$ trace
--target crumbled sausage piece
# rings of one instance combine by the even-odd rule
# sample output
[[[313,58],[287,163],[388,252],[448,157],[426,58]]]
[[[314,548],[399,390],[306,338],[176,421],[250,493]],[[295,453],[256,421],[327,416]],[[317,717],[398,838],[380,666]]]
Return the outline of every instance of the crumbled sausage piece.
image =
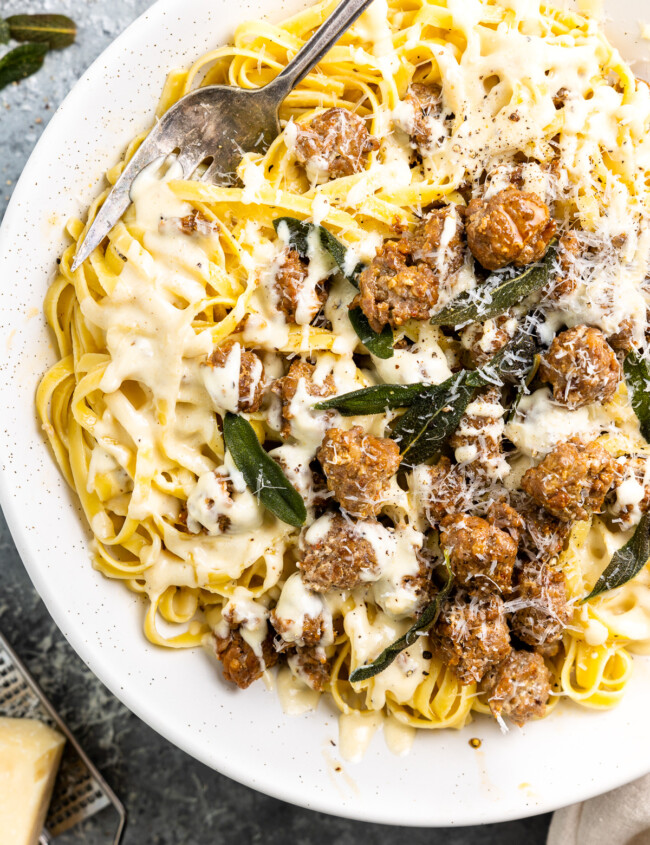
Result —
[[[321,643],[328,630],[326,621],[321,614],[315,617],[304,614],[300,622],[300,636],[297,640],[293,638],[295,625],[295,620],[286,619],[279,616],[274,609],[271,613],[271,624],[279,636],[287,643],[297,642],[306,647],[314,647]]]
[[[556,109],[558,110],[562,108],[566,102],[568,98],[570,93],[568,89],[562,86],[556,93],[553,98],[553,102]]]
[[[517,552],[517,544],[509,534],[479,517],[458,514],[445,517],[441,523],[440,544],[449,554],[451,567],[457,583],[474,592],[488,592],[496,590],[506,593],[511,589],[512,574]]]
[[[646,513],[650,508],[650,459],[645,456],[635,456],[619,458],[616,462],[616,474],[612,491],[612,498],[611,511],[617,520],[627,527],[636,523],[642,514]]]
[[[351,514],[360,517],[376,516],[382,508],[382,498],[388,487],[391,478],[400,466],[399,448],[391,438],[379,438],[365,433],[359,425],[347,431],[335,428],[328,429],[317,456],[327,479],[328,488],[342,507]]]
[[[515,543],[519,544],[521,537],[525,530],[526,525],[524,517],[513,507],[505,502],[502,501],[492,502],[488,509],[487,519],[489,523],[497,528],[510,534]]]
[[[542,656],[542,658],[554,658],[559,654],[562,644],[561,640],[556,640],[556,641],[539,645],[533,647],[534,652]]]
[[[505,410],[501,402],[501,390],[495,386],[481,390],[469,405],[460,420],[456,430],[450,439],[450,444],[455,451],[456,460],[473,475],[484,476],[493,480],[502,480],[508,473],[510,468],[503,454],[502,444],[504,431],[503,415]]]
[[[302,323],[310,323],[316,316],[318,312],[327,299],[328,293],[327,279],[318,282],[312,291],[306,293],[305,288],[309,270],[309,261],[301,257],[296,249],[287,249],[275,274],[274,287],[278,300],[278,309],[284,313],[290,321],[296,322],[299,316]],[[305,311],[304,316],[300,311]]]
[[[435,587],[431,579],[432,566],[432,562],[426,554],[419,550],[416,553],[418,565],[418,573],[406,575],[402,578],[401,584],[401,588],[409,591],[414,597],[414,601],[410,608],[413,615],[419,615],[426,605],[433,599],[435,591]]]
[[[523,642],[533,646],[541,646],[558,641],[571,617],[571,608],[568,602],[565,576],[561,570],[539,561],[531,561],[524,564],[516,577],[516,587],[513,593],[513,606],[519,608],[512,614],[511,625],[514,632]]]
[[[614,352],[607,342],[602,332],[598,329],[582,325],[564,331],[555,337],[547,353],[542,356],[539,371],[540,380],[552,383],[554,400],[560,404],[575,409],[594,402],[602,402],[608,400],[616,390],[621,377],[621,368]]]
[[[182,233],[190,235],[196,233],[203,235],[210,235],[219,231],[218,223],[209,219],[198,210],[194,210],[190,214],[180,218],[170,218],[161,222],[161,227],[163,227],[168,223],[173,223]]]
[[[559,273],[543,290],[544,297],[553,302],[571,294],[577,286],[578,276],[575,265],[576,259],[582,252],[582,247],[576,232],[572,230],[562,235],[558,243]]]
[[[629,317],[621,321],[618,331],[607,338],[607,342],[611,348],[618,352],[628,352],[634,348],[634,323]]]
[[[506,717],[519,726],[534,718],[540,718],[545,715],[546,705],[551,693],[550,674],[541,655],[529,652],[513,650],[501,663],[489,670],[481,685],[482,690],[487,696],[490,708],[495,717]]]
[[[308,124],[297,127],[295,150],[298,161],[317,174],[323,173],[334,179],[354,174],[364,169],[369,152],[379,149],[380,142],[368,133],[365,123],[359,116],[344,108],[331,108],[312,119]]]
[[[307,395],[317,398],[325,398],[332,395],[337,391],[332,374],[328,374],[320,384],[314,382],[315,365],[296,359],[291,363],[288,373],[274,382],[272,390],[281,398],[283,423],[282,430],[282,436],[286,438],[291,435],[291,420],[295,417],[292,408],[292,403],[300,386]]]
[[[449,205],[442,208],[432,210],[414,230],[406,237],[412,257],[415,262],[422,262],[436,272],[440,280],[453,275],[462,267],[464,259],[463,226],[462,218],[455,206]]]
[[[504,346],[513,338],[517,331],[518,320],[507,312],[497,317],[481,322],[474,322],[465,327],[460,333],[462,350],[462,360],[464,365],[469,368],[478,368],[484,365]]]
[[[300,494],[308,507],[313,508],[316,516],[320,516],[324,511],[331,496],[327,488],[326,479],[322,472],[318,461],[314,460],[307,465],[303,463],[304,455],[299,452],[284,453],[281,446],[278,451],[273,450],[269,454],[280,465],[288,479]]]
[[[586,445],[578,441],[569,441],[555,447],[538,466],[531,468],[524,474],[521,485],[523,489],[533,500],[559,519],[566,522],[586,519],[591,512],[600,512],[606,495],[615,480],[616,468],[613,458],[595,441]]]
[[[324,691],[331,678],[331,666],[326,657],[324,650],[319,648],[299,648],[288,657],[288,663],[293,673],[306,683],[310,688],[318,692]]]
[[[231,377],[231,356],[233,355],[239,358],[239,385],[238,392],[239,396],[236,409],[227,408],[227,410],[250,413],[258,411],[262,402],[264,391],[264,368],[261,359],[253,352],[246,350],[240,344],[229,341],[214,350],[205,363],[214,370],[228,370],[227,375],[224,371],[224,381]]]
[[[479,597],[459,592],[444,604],[431,637],[432,647],[453,670],[462,684],[469,684],[480,681],[488,670],[505,658],[511,649],[509,633],[506,622],[503,601],[496,594]]]
[[[251,647],[237,630],[230,630],[226,637],[216,637],[216,651],[218,659],[222,662],[224,680],[235,683],[240,689],[245,689],[254,681],[261,677],[265,669],[273,666],[278,661],[278,656],[273,647],[272,636],[271,632],[262,643],[262,662],[255,654]]]
[[[509,187],[497,193],[488,200],[474,198],[466,209],[466,228],[468,245],[473,255],[486,269],[495,270],[512,263],[518,266],[525,266],[542,258],[555,232],[555,222],[551,219],[547,205],[535,194]]]
[[[376,332],[381,332],[385,325],[389,324],[395,329],[410,319],[427,320],[438,298],[438,283],[435,273],[425,264],[416,265],[407,263],[411,255],[403,250],[406,240],[397,241],[389,241],[381,247],[369,266],[362,272],[359,279],[360,293],[352,302],[351,307],[360,306],[367,318],[372,329]]]
[[[306,587],[315,592],[324,592],[332,588],[352,589],[362,583],[375,579],[379,576],[379,565],[372,544],[355,530],[355,524],[336,513],[332,518],[325,536],[312,544],[305,543],[304,552],[298,566],[302,573],[302,580]]]
[[[397,241],[388,241],[379,250],[371,263],[361,274],[359,280],[360,293],[352,302],[351,307],[360,306],[374,331],[379,332],[388,324],[395,329],[410,319],[424,320],[429,318],[438,300],[439,286],[442,280],[457,272],[463,262],[462,221],[456,209],[449,206],[431,212],[412,234],[407,234]],[[450,215],[454,215],[453,229],[445,225]]]
[[[413,83],[409,88],[404,101],[411,108],[413,115],[408,121],[408,130],[412,144],[422,155],[429,155],[444,139],[446,132],[441,121],[442,107],[442,91],[439,85],[433,84]]]
[[[525,527],[520,540],[520,550],[524,557],[534,560],[541,560],[546,561],[558,555],[562,550],[571,530],[571,522],[559,520],[533,501],[530,497],[521,491],[517,491],[512,498],[513,503],[517,511],[523,518]]]
[[[204,509],[201,515],[206,517],[206,521],[210,526],[210,530],[191,515],[186,505],[179,515],[179,520],[186,530],[194,534],[225,533],[231,525],[231,518],[222,512],[224,504],[233,505],[232,497],[234,492],[234,486],[230,477],[214,471],[213,473],[215,486],[203,500]],[[188,501],[192,504],[192,494]]]
[[[418,468],[418,474],[421,478],[421,489],[419,493],[427,519],[434,528],[448,515],[461,512],[467,507],[467,494],[465,478],[457,465],[452,465],[450,459],[443,455],[434,466]]]

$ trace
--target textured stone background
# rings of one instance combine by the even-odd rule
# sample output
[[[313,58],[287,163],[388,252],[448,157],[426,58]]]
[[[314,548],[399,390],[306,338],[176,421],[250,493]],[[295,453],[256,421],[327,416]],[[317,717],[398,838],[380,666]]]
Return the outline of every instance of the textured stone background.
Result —
[[[130,817],[124,845],[247,845],[258,842],[267,845],[351,845],[358,842],[391,845],[407,841],[412,845],[443,843],[447,845],[541,845],[545,840],[549,816],[498,825],[447,830],[404,829],[362,824],[306,811],[254,792],[204,767],[160,737],[133,715],[89,672],[58,631],[32,587],[19,558],[6,525],[0,517],[0,627],[126,805]],[[30,152],[57,106],[92,60],[138,15],[150,5],[149,0],[0,0],[0,14],[44,10],[66,12],[79,23],[78,44],[63,52],[48,55],[44,68],[35,76],[0,92],[0,220]],[[88,822],[84,829],[59,840],[70,845],[101,845],[108,841],[109,819],[101,816]],[[426,789],[416,785],[426,801]],[[432,761],[432,765],[444,765],[444,761]]]

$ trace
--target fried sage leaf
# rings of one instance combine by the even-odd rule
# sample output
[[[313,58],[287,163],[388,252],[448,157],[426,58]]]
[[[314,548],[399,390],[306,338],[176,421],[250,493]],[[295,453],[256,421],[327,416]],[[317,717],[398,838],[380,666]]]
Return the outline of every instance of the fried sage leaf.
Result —
[[[631,351],[626,357],[624,363],[624,371],[626,383],[630,393],[631,403],[640,424],[640,429],[645,439],[650,441],[650,368],[648,360]]]
[[[614,553],[609,564],[596,583],[589,595],[583,599],[581,603],[587,602],[603,593],[622,586],[636,576],[647,563],[650,558],[650,513],[645,513],[638,524],[633,535],[624,546]]]
[[[525,326],[479,370],[471,371],[470,380],[478,387],[490,384],[520,384],[529,378],[539,350],[539,344],[537,339]]]
[[[242,474],[248,487],[263,505],[282,521],[295,527],[303,526],[306,518],[306,508],[303,499],[287,478],[278,463],[264,451],[251,424],[244,418],[228,412],[223,419],[223,434],[226,447],[230,453],[237,468]]]
[[[17,41],[48,44],[49,49],[61,49],[69,46],[75,42],[77,31],[75,22],[67,16],[60,14],[21,14],[8,17],[6,21],[10,30],[11,37]]]
[[[431,323],[435,325],[458,326],[473,321],[484,320],[501,315],[510,308],[547,284],[556,253],[553,243],[541,262],[528,267],[521,274],[508,278],[494,274],[489,277],[486,282],[470,291],[466,291],[460,294],[451,302],[431,318]]]
[[[430,630],[437,621],[442,605],[450,593],[453,583],[453,577],[448,557],[445,553],[446,582],[435,597],[426,607],[421,615],[405,634],[389,646],[371,663],[357,668],[350,675],[350,681],[354,683],[366,680],[378,674],[388,667],[402,651],[414,643],[418,635],[423,634]]]
[[[347,249],[341,242],[324,227],[296,219],[288,216],[278,218],[273,221],[274,228],[279,235],[282,226],[286,225],[289,235],[289,245],[298,251],[301,257],[306,257],[309,250],[309,237],[313,230],[317,230],[322,248],[330,254],[340,271],[351,284],[358,288],[358,276],[363,269],[363,264],[357,263],[351,271],[346,267],[346,257]]]
[[[11,83],[17,82],[37,72],[41,67],[48,49],[47,44],[29,43],[17,47],[4,55],[0,60],[0,90]]]
[[[349,310],[349,319],[357,335],[368,351],[376,357],[383,359],[388,359],[394,356],[394,338],[392,330],[389,325],[385,325],[381,333],[377,333],[372,329],[366,316],[360,307],[356,307]]]
[[[8,23],[4,20],[0,18],[0,44],[5,44],[9,42],[10,38],[10,31]]]
[[[414,466],[436,456],[457,427],[477,388],[493,384],[516,383],[524,379],[534,365],[537,344],[535,338],[522,330],[481,369],[472,371],[464,370],[455,374],[426,395],[414,402],[395,424],[390,435],[398,444],[404,465]]]
[[[414,466],[433,457],[440,451],[447,440],[456,429],[462,416],[470,402],[477,386],[468,371],[461,371],[439,385],[437,391],[417,400],[397,421],[390,436],[399,446],[403,464],[410,466]]]
[[[373,386],[333,397],[315,405],[315,410],[336,410],[343,416],[369,415],[383,413],[390,409],[409,407],[418,399],[435,391],[435,387],[419,383],[405,385],[397,384],[382,384]]]
[[[321,245],[331,256],[342,274],[354,287],[358,288],[358,278],[365,266],[359,261],[352,270],[347,266],[346,255],[347,251],[344,245],[322,226],[317,225],[286,216],[273,220],[274,229],[280,234],[282,226],[286,226],[289,236],[288,242],[291,247],[297,250],[301,257],[306,257],[309,250],[309,237],[314,229],[318,230]],[[392,329],[387,325],[380,334],[371,328],[366,316],[358,306],[349,310],[349,319],[358,337],[372,355],[384,359],[392,357],[394,340]]]

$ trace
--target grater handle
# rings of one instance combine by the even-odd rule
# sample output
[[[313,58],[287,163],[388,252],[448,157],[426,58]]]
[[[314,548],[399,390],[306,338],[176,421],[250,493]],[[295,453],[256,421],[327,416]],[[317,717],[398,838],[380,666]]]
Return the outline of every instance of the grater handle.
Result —
[[[40,845],[50,845],[52,840],[49,833],[44,829],[40,836],[38,841]]]

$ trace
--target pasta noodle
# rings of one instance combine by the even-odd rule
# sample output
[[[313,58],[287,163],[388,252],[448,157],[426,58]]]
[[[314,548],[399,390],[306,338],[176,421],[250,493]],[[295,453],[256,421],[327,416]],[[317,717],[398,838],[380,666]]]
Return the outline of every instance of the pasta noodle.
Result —
[[[212,472],[223,466],[238,478],[224,444],[221,417],[229,410],[228,361],[211,375],[207,358],[227,341],[260,353],[269,380],[284,377],[289,360],[312,361],[340,394],[384,382],[442,382],[451,375],[462,345],[454,335],[412,319],[396,334],[407,344],[390,359],[368,358],[346,315],[354,291],[342,277],[333,278],[321,321],[285,319],[269,291],[286,243],[273,221],[285,216],[322,224],[343,243],[348,256],[367,265],[385,240],[413,228],[432,206],[466,205],[466,188],[495,192],[515,179],[551,206],[562,232],[577,222],[593,257],[624,236],[620,262],[589,266],[606,299],[566,299],[562,308],[547,313],[547,327],[593,325],[608,336],[629,320],[637,347],[644,344],[650,200],[650,88],[639,82],[593,21],[542,3],[504,0],[377,0],[287,98],[279,111],[283,130],[265,154],[244,154],[236,188],[183,179],[173,158],[149,166],[135,181],[130,209],[80,269],[70,270],[75,250],[108,194],[107,188],[90,207],[86,221],[72,220],[66,226],[70,241],[44,303],[56,341],[60,359],[38,386],[37,408],[56,460],[79,499],[93,536],[94,567],[147,599],[144,630],[149,641],[172,648],[196,647],[224,630],[224,611],[252,601],[269,615],[302,554],[300,532],[264,509],[253,495],[237,488],[229,529],[198,521],[197,484],[219,497]],[[397,586],[363,586],[324,594],[335,628],[324,649],[332,673],[325,687],[342,714],[383,712],[410,728],[459,728],[490,707],[475,683],[465,683],[420,636],[386,670],[355,685],[348,676],[407,631],[415,614],[390,613],[386,602],[400,600]],[[556,702],[564,696],[589,708],[611,707],[621,698],[632,670],[631,653],[650,650],[650,571],[588,603],[579,603],[634,529],[615,527],[604,515],[577,521],[556,565],[564,574],[573,611],[558,654],[547,658]],[[325,0],[277,26],[261,21],[243,23],[230,44],[205,54],[190,69],[170,72],[158,107],[157,117],[195,86],[222,83],[257,89],[274,78],[336,5]],[[569,437],[590,431],[613,457],[650,454],[622,385],[610,401],[578,410],[552,408],[544,387],[525,397],[505,431],[518,451],[508,456],[511,479]],[[295,136],[330,107],[354,112],[381,143],[356,172],[325,180],[300,165]],[[418,486],[392,481],[384,493],[382,515],[389,517],[412,557],[428,528]],[[406,97],[413,82],[441,88],[445,112],[434,149],[413,149],[413,119]],[[258,437],[286,467],[295,455],[280,432],[278,397],[246,414]],[[314,440],[305,471],[323,436],[323,414],[310,410],[316,399],[296,410],[291,432],[298,447]],[[386,438],[394,413],[345,419],[335,414],[328,426],[361,425],[366,435]],[[467,260],[449,297],[476,286],[477,278]],[[137,137],[107,177],[112,186],[145,135]],[[261,634],[242,622],[245,640],[261,660]],[[332,275],[326,257],[311,251],[310,266]],[[570,108],[558,105],[558,91],[571,92]],[[372,596],[387,590],[383,605]]]

